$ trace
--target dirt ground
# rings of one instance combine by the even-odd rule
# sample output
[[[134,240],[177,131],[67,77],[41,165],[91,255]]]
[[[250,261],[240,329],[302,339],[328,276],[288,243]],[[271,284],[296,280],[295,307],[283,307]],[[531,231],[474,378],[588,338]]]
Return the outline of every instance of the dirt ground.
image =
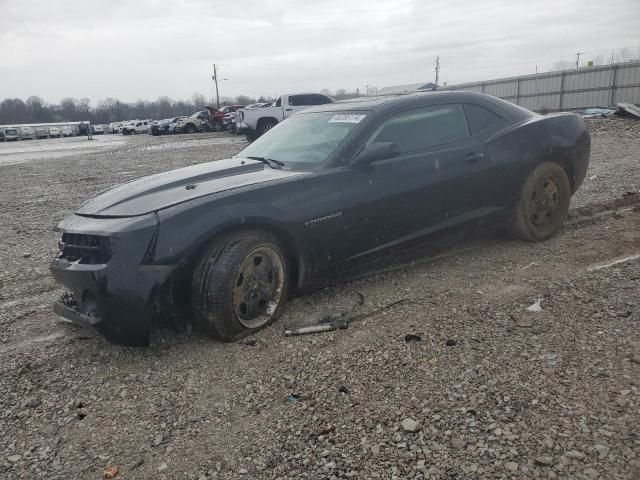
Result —
[[[101,479],[107,467],[117,467],[119,479],[308,478],[454,479],[517,478],[580,479],[640,479],[640,197],[640,144],[640,122],[622,119],[589,120],[593,143],[591,165],[583,187],[576,193],[568,223],[556,237],[541,244],[527,244],[487,230],[456,244],[454,249],[435,258],[423,246],[366,267],[355,278],[292,300],[280,321],[248,341],[223,345],[194,332],[155,331],[150,349],[117,348],[53,316],[50,304],[62,293],[48,273],[48,263],[58,249],[53,226],[91,195],[111,185],[141,175],[230,156],[244,146],[240,139],[224,134],[164,137],[140,136],[70,144],[53,140],[0,147],[0,479]],[[284,325],[323,309],[363,313],[347,330],[302,337],[283,337]],[[540,300],[541,312],[529,312],[526,308]]]

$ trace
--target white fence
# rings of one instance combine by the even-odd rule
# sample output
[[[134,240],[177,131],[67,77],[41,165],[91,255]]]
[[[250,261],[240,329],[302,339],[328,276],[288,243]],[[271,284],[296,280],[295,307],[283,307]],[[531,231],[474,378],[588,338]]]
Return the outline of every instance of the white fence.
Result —
[[[557,111],[596,107],[614,106],[619,102],[640,104],[640,61],[616,64],[545,73],[439,87],[439,90],[460,90],[486,93],[509,101],[535,111]]]

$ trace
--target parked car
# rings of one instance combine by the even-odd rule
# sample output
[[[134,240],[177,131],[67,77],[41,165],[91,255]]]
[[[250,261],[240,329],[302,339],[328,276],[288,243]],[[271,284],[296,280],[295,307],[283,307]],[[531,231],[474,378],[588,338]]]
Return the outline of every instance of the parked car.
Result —
[[[33,128],[28,126],[21,126],[19,130],[20,130],[20,139],[23,140],[31,140],[36,138],[35,132]]]
[[[20,138],[20,134],[18,129],[14,127],[7,127],[9,128],[0,129],[0,140],[5,141],[3,142],[14,141],[18,141]]]
[[[213,130],[217,132],[225,130],[226,126],[224,122],[224,118],[226,114],[237,111],[245,106],[243,105],[233,105],[229,106],[223,106],[213,112],[211,121]]]
[[[89,129],[91,125],[87,122],[82,122],[84,123],[80,123],[72,125],[72,129],[74,129],[74,134],[84,136],[88,135]]]
[[[59,128],[57,127],[49,127],[49,137],[54,138],[54,137],[59,138],[60,138],[61,134],[61,132]]]
[[[161,120],[152,125],[151,126],[150,133],[153,135],[161,135],[173,133],[173,129],[175,128],[175,124],[179,117],[173,117],[175,118],[165,119]]]
[[[49,129],[46,127],[36,127],[34,130],[35,137],[36,139],[40,139],[49,138]]]
[[[104,134],[104,126],[99,124],[97,125],[91,125],[92,129],[92,133],[96,135],[100,135]]]
[[[62,137],[69,137],[74,136],[74,131],[72,127],[70,126],[64,126],[60,129]]]
[[[119,133],[121,133],[121,131],[123,123],[121,122],[114,122],[110,123],[107,129],[108,133],[114,134]]]
[[[148,120],[138,120],[129,123],[128,125],[123,126],[122,133],[125,135],[134,134],[149,133],[150,128]]]
[[[187,117],[182,116],[181,117],[177,117],[170,122],[167,129],[167,133],[171,134],[176,133],[176,129],[181,119]]]
[[[210,115],[208,110],[202,110],[196,112],[190,116],[186,117],[182,117],[178,120],[174,129],[175,133],[192,133],[208,131],[213,129]]]
[[[118,127],[117,133],[121,134],[124,133],[125,128],[126,128],[131,125],[135,124],[135,121],[126,121],[121,123],[120,123]]]
[[[60,252],[50,265],[54,277],[71,291],[53,307],[59,315],[97,330],[112,342],[130,345],[147,345],[152,316],[171,313],[180,304],[207,334],[224,341],[235,341],[268,325],[280,316],[289,294],[313,286],[327,274],[409,241],[470,222],[505,221],[522,240],[543,241],[557,233],[567,215],[570,199],[583,182],[589,162],[590,138],[583,119],[570,113],[542,116],[494,97],[472,92],[438,92],[366,99],[318,106],[293,115],[230,159],[194,165],[121,184],[91,198],[58,225]]]
[[[272,128],[286,118],[296,112],[314,105],[320,105],[332,103],[333,99],[325,95],[324,94],[301,94],[283,95],[275,102],[274,106],[260,108],[244,109],[240,109],[236,119],[236,131],[240,133],[246,133],[249,140],[253,140]]]

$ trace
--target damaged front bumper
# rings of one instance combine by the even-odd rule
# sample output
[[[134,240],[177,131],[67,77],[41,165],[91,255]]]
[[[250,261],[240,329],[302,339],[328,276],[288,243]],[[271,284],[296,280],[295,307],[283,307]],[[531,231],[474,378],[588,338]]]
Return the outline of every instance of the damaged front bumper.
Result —
[[[65,286],[70,293],[54,305],[54,312],[65,319],[89,328],[99,333],[112,343],[129,346],[148,346],[151,321],[157,310],[158,295],[173,269],[171,266],[153,265],[153,252],[158,230],[158,220],[155,214],[138,217],[126,218],[92,218],[75,215],[64,220],[56,229],[62,232],[59,255],[51,262],[50,269],[56,281]]]

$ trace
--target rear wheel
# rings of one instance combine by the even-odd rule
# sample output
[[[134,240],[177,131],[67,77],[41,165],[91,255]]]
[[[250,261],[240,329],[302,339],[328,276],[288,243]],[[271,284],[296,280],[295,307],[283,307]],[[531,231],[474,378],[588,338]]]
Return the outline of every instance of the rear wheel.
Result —
[[[567,174],[561,166],[552,162],[544,162],[533,170],[527,178],[521,190],[520,199],[516,208],[512,228],[513,232],[522,239],[533,242],[546,240],[554,235],[560,228],[566,217],[569,208],[571,193],[571,188]]]
[[[195,133],[196,131],[195,125],[190,123],[186,125],[185,130],[186,133]]]
[[[221,132],[224,128],[222,123],[218,121],[214,122],[213,128],[215,132]]]
[[[265,120],[261,120],[257,130],[258,135],[262,135],[277,125],[277,121],[273,119],[263,119]]]
[[[273,322],[280,316],[288,294],[289,277],[287,261],[275,237],[267,232],[254,231],[237,233],[214,240],[199,262],[194,272],[192,282],[192,305],[195,323],[199,326],[210,336],[226,342],[234,341],[261,329]]]

